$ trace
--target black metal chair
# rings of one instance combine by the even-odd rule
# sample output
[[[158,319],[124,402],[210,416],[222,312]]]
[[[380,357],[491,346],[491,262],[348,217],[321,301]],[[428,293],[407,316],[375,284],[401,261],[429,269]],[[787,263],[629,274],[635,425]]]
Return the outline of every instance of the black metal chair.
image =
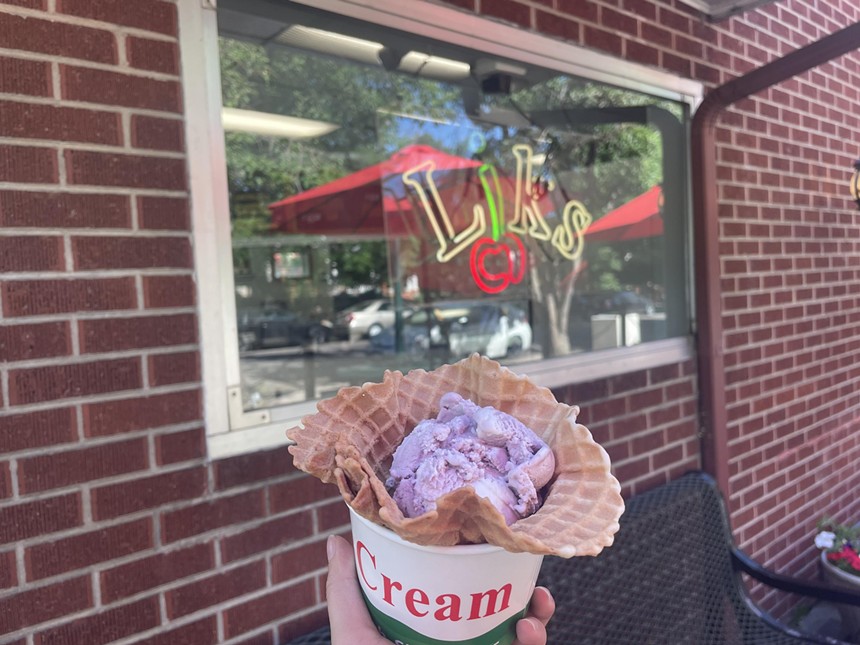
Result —
[[[860,605],[860,595],[836,590],[814,582],[777,575],[754,562],[734,545],[722,496],[712,478],[696,471],[629,500],[613,545],[594,558],[545,558],[538,583],[550,588],[559,607],[548,627],[549,643],[587,645],[632,643],[639,644],[729,644],[760,645],[790,643],[839,643],[835,640],[801,633],[766,613],[751,600],[741,575],[742,571],[768,586],[821,599]]]
[[[769,586],[822,600],[860,605],[860,595],[773,573],[754,562],[734,545],[722,496],[712,478],[696,471],[629,500],[613,545],[596,557],[545,558],[538,583],[551,589],[558,608],[548,627],[550,645],[770,645],[804,643],[841,643],[834,639],[800,633],[759,608],[748,595],[742,572]],[[319,645],[331,643],[327,626],[294,641],[292,645]]]

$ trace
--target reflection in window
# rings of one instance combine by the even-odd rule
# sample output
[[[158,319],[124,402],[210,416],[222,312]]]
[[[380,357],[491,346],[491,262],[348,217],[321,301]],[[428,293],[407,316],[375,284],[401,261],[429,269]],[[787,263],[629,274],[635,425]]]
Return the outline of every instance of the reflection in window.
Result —
[[[684,213],[686,107],[666,100],[385,29],[294,8],[259,21],[247,20],[228,3],[219,3],[222,81],[243,398],[246,408],[296,403],[331,395],[342,386],[379,379],[384,369],[430,368],[478,351],[508,364],[642,343],[687,333]]]

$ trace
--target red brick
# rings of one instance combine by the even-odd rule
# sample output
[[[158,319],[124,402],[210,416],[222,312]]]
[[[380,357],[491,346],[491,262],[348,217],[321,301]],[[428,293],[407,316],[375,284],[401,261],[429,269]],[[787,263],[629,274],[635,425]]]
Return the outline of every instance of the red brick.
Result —
[[[498,18],[521,26],[527,28],[531,27],[530,11],[529,7],[513,0],[494,0],[491,2],[482,3],[481,13],[487,16]]]
[[[14,551],[8,551],[4,553],[0,553],[0,589],[6,589],[17,586],[18,582],[16,566],[16,559]]]
[[[128,60],[132,67],[168,74],[177,75],[179,71],[179,56],[177,44],[174,42],[129,36],[126,41]]]
[[[83,576],[51,585],[28,589],[0,598],[0,616],[4,617],[0,624],[0,635],[16,631],[20,629],[92,607],[92,596],[89,576]]]
[[[200,390],[168,393],[144,397],[97,403],[88,403],[84,405],[83,414],[85,435],[89,437],[97,437],[136,431],[199,420],[201,416],[201,405]]]
[[[622,41],[621,37],[612,32],[586,25],[584,28],[584,44],[588,46],[608,52],[617,55],[621,55]]]
[[[50,64],[44,61],[34,61],[10,57],[0,56],[0,92],[4,93],[48,97],[52,95],[51,73]]]
[[[11,497],[13,492],[12,489],[11,468],[9,462],[5,461],[0,462],[0,499],[3,499]],[[2,574],[0,574],[0,578],[2,578]]]
[[[197,581],[191,584],[165,592],[167,615],[171,620],[208,607],[220,604],[228,600],[263,588],[266,584],[266,569],[264,561],[258,561],[250,564],[232,569]]]
[[[81,348],[81,353],[94,353],[118,351],[141,348],[160,347],[188,344],[196,342],[197,320],[195,314],[180,314],[169,316],[161,316],[110,318],[104,318],[80,321],[79,325]]]
[[[6,4],[21,7],[37,10],[46,10],[46,0],[0,0],[0,4]]]
[[[121,278],[39,280],[9,282],[2,285],[4,309],[7,316],[29,316],[89,311],[101,311],[136,308],[137,300],[134,277]]]
[[[557,7],[559,11],[592,22],[597,22],[597,5],[591,0],[557,0]]]
[[[21,503],[0,508],[0,543],[5,544],[80,526],[82,521],[81,501],[79,494],[68,494],[34,501]]]
[[[195,382],[200,380],[199,352],[194,351],[171,354],[159,354],[150,356],[148,365],[150,385],[154,387],[179,383]]]
[[[108,604],[147,590],[162,586],[174,581],[210,570],[215,567],[214,549],[212,543],[207,543],[160,553],[109,569],[99,574],[103,600]]]
[[[639,371],[620,375],[609,379],[610,390],[611,394],[615,395],[624,394],[630,391],[643,388],[647,385],[647,371]]]
[[[137,148],[180,152],[184,151],[184,138],[183,121],[174,119],[165,119],[140,115],[132,115],[131,126],[131,138],[132,146]]]
[[[129,197],[122,195],[41,192],[33,191],[8,191],[0,191],[0,226],[21,227],[56,228],[129,228],[131,224],[131,216]]]
[[[63,356],[71,354],[71,343],[68,322],[51,322],[36,324],[0,326],[0,356],[7,361],[16,361]]]
[[[179,275],[170,275],[166,276],[143,276],[144,305],[148,308],[165,308],[191,306],[196,303],[196,287],[192,276]]]
[[[638,43],[634,41],[628,41],[626,44],[626,55],[629,60],[634,60],[639,63],[647,65],[656,66],[659,61],[659,51],[650,45]]]
[[[579,42],[581,37],[581,26],[579,22],[565,18],[561,16],[537,10],[536,15],[536,20],[537,30],[546,35],[555,36],[564,40],[575,42]]]
[[[312,517],[310,511],[303,511],[272,520],[250,529],[245,529],[240,533],[222,538],[222,555],[225,562],[242,559],[251,555],[280,547],[310,536],[313,531]]]
[[[24,183],[54,183],[58,182],[57,152],[49,148],[39,148],[23,146],[0,145],[0,181]]]
[[[40,104],[24,103],[5,100],[0,100],[0,136],[16,138],[25,138],[83,142],[107,145],[122,145],[121,121],[118,113]]]
[[[23,450],[49,446],[76,441],[77,437],[76,426],[76,415],[73,408],[59,409],[35,412],[24,414],[0,415],[0,453],[8,453]]]
[[[256,490],[229,497],[219,498],[162,514],[162,535],[164,543],[169,543],[227,526],[249,522],[265,515],[265,503],[263,490]]]
[[[644,20],[651,21],[655,21],[657,13],[655,4],[649,0],[623,0],[622,6],[625,10],[629,11]]]
[[[132,268],[191,268],[192,262],[190,241],[184,237],[137,238],[133,237],[93,237],[73,237],[73,251],[77,270],[86,270]]]
[[[181,88],[177,81],[160,80],[99,69],[84,68],[61,65],[62,97],[69,100],[88,102],[177,113],[182,112]]]
[[[201,497],[206,489],[206,476],[205,469],[201,467],[170,472],[166,472],[153,476],[95,488],[91,493],[94,519],[99,520],[109,519],[123,515],[157,507],[169,503]]]
[[[25,404],[136,389],[142,387],[141,363],[139,358],[120,359],[59,365],[51,365],[40,367],[14,370],[9,373],[10,404]]]
[[[32,236],[16,236],[14,237],[0,237],[0,271],[6,272],[19,271],[54,271],[63,270],[65,266],[62,237]]]
[[[148,31],[171,35],[177,35],[177,20],[176,9],[173,3],[149,0],[136,2],[131,5],[113,0],[58,0],[57,5],[58,12],[118,25],[137,28]]]
[[[216,616],[209,616],[195,622],[140,640],[135,640],[135,645],[215,645],[218,641]]]
[[[111,32],[57,21],[44,20],[29,16],[22,16],[5,13],[0,24],[0,48],[30,51],[68,58],[77,58],[92,62],[115,64],[117,60],[117,51],[115,38]]]
[[[159,465],[167,465],[185,461],[200,459],[206,456],[205,430],[201,428],[194,429],[155,436],[156,460]]]
[[[35,636],[34,645],[51,645],[60,643],[98,645],[115,641],[158,626],[160,622],[158,599],[154,596],[125,605],[108,609],[97,614],[80,618],[68,623],[39,632]]]
[[[633,36],[637,36],[638,28],[638,21],[635,17],[616,11],[604,5],[601,9],[600,21],[601,26],[615,33],[625,33]]]
[[[126,556],[153,547],[152,523],[149,517],[136,521],[79,534],[66,538],[30,547],[25,550],[25,562],[28,580],[36,580],[61,574]]]
[[[318,478],[304,474],[288,481],[275,484],[270,487],[270,502],[273,514],[295,509],[302,506],[330,498],[338,491],[331,485],[322,483]]]
[[[220,490],[265,480],[297,472],[292,465],[292,458],[285,447],[273,450],[251,453],[214,462],[216,489]]]
[[[314,581],[310,579],[295,585],[275,591],[241,604],[232,607],[224,611],[225,637],[231,638],[257,627],[277,620],[282,617],[306,608],[310,604],[309,600],[315,597]]]
[[[326,540],[319,540],[275,555],[272,559],[272,580],[274,584],[290,581],[313,571],[323,569],[327,566],[326,547]]]
[[[67,486],[146,469],[148,465],[148,447],[146,438],[135,439],[40,455],[18,459],[18,474],[22,492],[31,493]]]
[[[185,230],[190,230],[189,205],[187,198],[176,198],[139,196],[138,201],[138,216],[140,227],[144,229]]]
[[[318,519],[318,530],[321,532],[328,532],[348,524],[350,520],[346,504],[339,495],[336,497],[332,497],[332,503],[320,506],[315,509]]]
[[[137,188],[153,188],[169,190],[182,190],[186,189],[185,163],[183,159],[153,157],[75,150],[65,150],[65,159],[69,184]]]

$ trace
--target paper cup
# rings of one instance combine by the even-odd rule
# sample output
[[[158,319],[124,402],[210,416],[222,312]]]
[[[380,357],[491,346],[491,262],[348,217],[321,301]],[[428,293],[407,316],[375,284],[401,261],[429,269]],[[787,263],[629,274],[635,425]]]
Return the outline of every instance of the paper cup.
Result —
[[[526,612],[544,556],[525,553],[511,553],[499,547],[484,544],[446,547],[425,547],[405,541],[391,531],[365,519],[350,509],[354,553],[359,581],[364,597],[374,621],[385,637],[400,645],[509,645],[515,638],[515,624]]]

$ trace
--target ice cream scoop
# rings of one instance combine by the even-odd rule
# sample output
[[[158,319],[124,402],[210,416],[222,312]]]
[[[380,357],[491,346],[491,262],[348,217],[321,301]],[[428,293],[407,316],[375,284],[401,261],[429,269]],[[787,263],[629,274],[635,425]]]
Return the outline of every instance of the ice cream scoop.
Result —
[[[490,406],[481,407],[453,391],[441,396],[439,413],[435,419],[422,421],[404,439],[395,452],[386,486],[403,514],[408,517],[415,517],[436,508],[436,499],[463,486],[471,486],[479,496],[490,501],[503,516],[508,525],[535,512],[541,504],[540,491],[551,479],[555,464],[551,449],[530,429],[514,417]]]

